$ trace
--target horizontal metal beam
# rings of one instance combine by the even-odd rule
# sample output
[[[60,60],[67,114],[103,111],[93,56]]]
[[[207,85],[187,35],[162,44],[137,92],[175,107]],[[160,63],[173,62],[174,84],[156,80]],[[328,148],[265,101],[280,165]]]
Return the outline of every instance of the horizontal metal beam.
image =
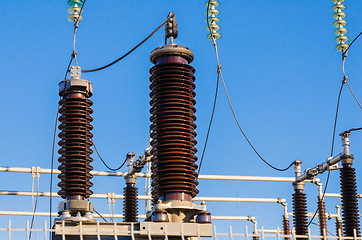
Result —
[[[292,177],[274,177],[252,176],[243,176],[221,175],[199,175],[198,179],[207,180],[218,180],[241,181],[250,181],[273,182],[294,182],[296,178]],[[0,172],[7,172],[28,173],[32,173],[32,168],[7,167],[0,167]],[[95,176],[112,176],[123,177],[127,175],[127,172],[119,172],[97,171],[90,171]],[[61,172],[57,169],[53,169],[53,171],[50,169],[37,168],[40,174],[58,174]],[[151,174],[137,173],[136,176],[139,177],[151,177]],[[308,180],[305,182],[311,182],[315,183],[320,181],[320,179],[316,178],[312,180]]]
[[[223,197],[197,197],[193,198],[194,201],[217,202],[243,202],[266,203],[279,203],[281,204],[286,202],[286,199],[280,198],[243,198]],[[35,192],[31,192],[9,191],[0,191],[0,195],[23,196],[33,196],[46,197],[50,197],[50,192],[38,192],[38,194]],[[109,195],[107,194],[94,194],[90,196],[90,198],[103,199],[107,199]],[[138,195],[138,199],[141,200],[149,200],[153,199],[149,196],[143,195]],[[114,194],[113,197],[115,199],[123,199],[124,197],[125,196],[121,195]],[[53,192],[51,197],[59,197],[58,193]]]

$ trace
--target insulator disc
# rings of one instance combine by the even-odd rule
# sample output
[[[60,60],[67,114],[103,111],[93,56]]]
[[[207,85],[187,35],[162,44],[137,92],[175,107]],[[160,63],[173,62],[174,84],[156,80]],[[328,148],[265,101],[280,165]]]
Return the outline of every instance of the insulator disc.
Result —
[[[343,35],[348,33],[348,30],[347,29],[342,27],[343,28],[339,28],[334,31],[335,36],[336,35],[340,35],[343,34]]]
[[[340,3],[342,3],[346,0],[331,0],[331,2],[335,4]]]
[[[347,49],[349,45],[344,43],[343,44],[339,44],[336,46],[336,50],[341,51],[343,51]]]
[[[344,12],[338,12],[336,13],[335,13],[331,16],[336,19],[343,18],[344,18],[348,15]]]
[[[342,35],[340,36],[339,36],[335,38],[335,42],[340,43],[344,43],[348,41],[350,39],[346,36]]]
[[[205,4],[206,8],[207,6],[211,6],[218,7],[220,3],[218,1],[214,0],[210,0],[210,4],[208,0]]]
[[[338,27],[347,25],[347,21],[342,19],[343,20],[338,20],[333,23],[333,26],[338,28]]]
[[[221,38],[221,34],[216,32],[217,33],[211,33],[207,35],[207,38],[211,40],[212,40],[213,37],[215,40],[216,40]]]
[[[346,9],[346,6],[342,4],[337,4],[333,6],[332,9],[333,11],[338,12],[336,11],[340,10],[342,11]]]
[[[215,9],[210,9],[205,13],[209,15],[207,16],[210,16],[215,15],[213,16],[219,15],[220,11],[219,13],[219,10]]]

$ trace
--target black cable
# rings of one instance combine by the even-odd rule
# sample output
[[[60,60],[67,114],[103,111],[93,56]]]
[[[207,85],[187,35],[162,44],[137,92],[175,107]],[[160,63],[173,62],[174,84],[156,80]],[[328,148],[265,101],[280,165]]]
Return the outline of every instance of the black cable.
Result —
[[[97,69],[85,70],[80,71],[84,73],[99,71],[109,67],[113,65],[119,61],[126,57],[130,54],[145,42],[161,28],[170,18],[174,17],[174,14],[171,14],[162,24],[157,27],[154,31],[138,44],[130,50],[125,54],[119,58],[112,62],[102,67],[96,68]]]
[[[59,111],[60,106],[58,103],[58,107],[57,111],[55,124],[53,137],[52,150],[51,165],[50,170],[51,168],[50,179],[50,186],[49,211],[49,229],[53,228],[52,227],[52,194],[53,176],[54,158],[55,148],[56,134],[58,121]],[[50,236],[49,239],[53,238],[52,237],[52,234],[53,233],[49,232]]]
[[[37,188],[36,199],[33,212],[32,219],[31,221],[30,230],[32,230],[35,218],[35,213],[37,208],[39,193],[39,180],[37,177]],[[29,234],[29,240],[30,240],[32,235],[32,231],[30,231]]]
[[[334,146],[335,136],[337,122],[339,109],[341,94],[343,87],[345,83],[345,81],[343,81],[339,91],[337,103],[335,115],[334,126],[333,130],[332,143],[330,156],[333,157]]]
[[[216,88],[215,93],[214,100],[211,117],[210,120],[206,137],[205,142],[203,149],[201,158],[198,171],[198,176],[200,173],[200,172],[204,156],[206,148],[208,141],[210,131],[214,115],[217,99],[218,92],[219,78],[220,74],[220,70],[218,67],[217,76]]]
[[[211,35],[211,39],[212,39],[215,52],[217,60],[218,67],[218,71],[220,71],[220,74],[223,85],[228,101],[231,110],[235,120],[239,129],[250,146],[261,160],[270,167],[278,171],[285,171],[287,170],[294,165],[295,161],[292,162],[288,167],[281,169],[276,167],[272,165],[263,158],[256,149],[251,142],[241,127],[235,113],[233,108],[231,102],[223,77],[217,49],[217,44],[214,37]],[[211,33],[211,30],[210,25],[208,20],[209,8],[211,0],[209,0],[207,6],[207,14],[206,12],[207,18],[207,25],[210,32]]]
[[[92,138],[92,141],[94,148],[95,149],[97,154],[99,158],[105,166],[107,168],[111,171],[117,171],[121,169],[127,161],[127,157],[124,161],[120,166],[121,167],[115,168],[110,168],[103,159],[98,151],[98,150]]]
[[[335,235],[326,229],[327,233],[328,233],[333,236],[335,237]],[[320,225],[314,222],[310,222],[313,224],[319,227]]]

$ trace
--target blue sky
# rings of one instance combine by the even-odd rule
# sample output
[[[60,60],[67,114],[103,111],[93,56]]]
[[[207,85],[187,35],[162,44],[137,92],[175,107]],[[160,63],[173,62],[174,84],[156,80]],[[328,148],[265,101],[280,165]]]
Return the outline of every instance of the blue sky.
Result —
[[[220,22],[222,38],[217,41],[223,73],[236,113],[243,128],[255,146],[268,161],[278,167],[284,167],[296,159],[303,161],[303,169],[324,161],[329,156],[337,96],[342,78],[340,53],[335,50],[332,3],[328,1],[220,1]],[[11,1],[1,1],[0,46],[0,110],[0,151],[1,166],[25,167],[38,166],[49,169],[58,96],[58,83],[63,79],[72,49],[73,24],[67,21],[67,1],[20,1],[15,4]],[[207,38],[204,1],[94,1],[88,0],[84,10],[84,19],[80,24],[77,36],[78,63],[84,69],[99,67],[122,55],[145,37],[164,20],[169,12],[175,12],[180,34],[176,42],[193,50],[196,58],[192,64],[196,69],[198,154],[200,158],[210,116],[216,80],[216,61],[211,42]],[[96,73],[82,74],[83,78],[92,81],[94,90],[93,102],[94,116],[94,140],[104,159],[113,167],[120,164],[127,152],[134,152],[140,155],[147,146],[150,121],[149,104],[149,53],[155,48],[163,44],[163,31],[161,30],[131,55],[112,67]],[[282,173],[276,172],[261,162],[239,132],[233,118],[224,91],[220,88],[214,120],[201,174],[243,175],[262,176],[293,176],[292,170]],[[199,181],[200,196],[251,197],[286,197],[291,211],[292,184]],[[234,203],[230,204],[209,204],[210,211],[215,215],[242,215],[255,216],[261,225],[267,228],[281,226],[282,207],[275,204],[253,204]],[[353,127],[360,127],[362,114],[346,86],[342,94],[337,133]],[[362,47],[359,39],[350,51],[346,63],[346,71],[351,86],[361,100],[361,81]],[[351,39],[361,31],[362,1],[345,1],[349,35]],[[8,190],[31,191],[31,178],[25,174],[12,175],[8,173],[0,173],[1,189]],[[102,180],[95,178],[93,190],[98,193],[114,192],[121,194],[123,186],[123,179],[108,179]],[[31,200],[25,197],[18,201],[10,197],[0,197],[1,210],[16,210],[31,211]],[[358,186],[361,185],[361,150],[362,134],[355,132],[351,137],[351,151],[355,156]],[[317,198],[316,186],[307,185],[308,211],[314,211]],[[328,192],[339,193],[339,178],[337,172],[332,172]],[[49,176],[41,176],[41,191],[49,191]],[[327,210],[334,213],[334,206],[338,204],[338,199],[327,199]],[[106,170],[94,154],[94,170]],[[48,211],[47,199],[40,199],[39,211]],[[335,153],[341,151],[340,138],[336,137]],[[98,208],[107,213],[106,201],[98,203]],[[0,224],[5,224],[8,218],[0,217]],[[116,209],[120,214],[122,210],[120,201]],[[332,219],[328,225],[335,226]],[[326,176],[321,176],[323,184]]]

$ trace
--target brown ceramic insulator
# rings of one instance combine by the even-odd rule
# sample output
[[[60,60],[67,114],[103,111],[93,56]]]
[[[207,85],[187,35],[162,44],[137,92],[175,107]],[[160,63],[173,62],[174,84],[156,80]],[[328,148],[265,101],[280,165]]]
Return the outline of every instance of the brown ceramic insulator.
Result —
[[[59,102],[60,107],[59,114],[61,114],[59,118],[60,124],[58,128],[62,131],[58,135],[61,140],[58,143],[61,148],[58,152],[62,156],[57,160],[62,164],[57,168],[62,172],[57,176],[62,181],[57,185],[62,189],[57,193],[63,198],[69,198],[73,196],[80,196],[87,199],[93,192],[89,189],[93,185],[90,181],[93,175],[89,172],[93,169],[90,164],[93,159],[89,156],[94,152],[90,149],[92,145],[91,137],[94,135],[89,131],[93,128],[91,124],[93,118],[89,115],[93,112],[91,108],[93,102],[80,93],[72,93],[62,98]]]
[[[338,237],[342,237],[342,231],[343,233],[342,227],[342,223],[341,219],[337,217],[336,220],[335,225],[336,223],[336,234]]]
[[[317,196],[318,200],[318,203],[317,201],[318,207],[319,217],[319,221],[320,235],[323,236],[324,236],[325,233],[327,236],[327,229],[326,212],[325,204],[324,200],[318,197]]]
[[[360,234],[360,230],[358,210],[358,203],[356,183],[355,169],[350,166],[351,165],[345,164],[340,170],[340,182],[341,192],[342,210],[342,214],[343,230],[344,236],[353,237],[354,235],[354,229],[356,229],[356,233],[359,238]]]
[[[293,219],[295,230],[296,235],[307,235],[308,231],[307,226],[308,223],[307,218],[306,194],[304,193],[300,190],[295,190],[295,192],[293,195],[293,203],[294,219]],[[305,239],[303,238],[296,238],[299,239]]]
[[[290,222],[288,218],[288,217],[283,216],[283,234],[285,235],[289,235],[290,233]],[[290,240],[290,237],[284,237],[285,240]]]
[[[136,188],[134,184],[127,184],[127,185],[124,189],[124,200],[123,204],[124,208],[123,207],[124,213],[124,222],[137,222],[138,208],[138,203],[137,199],[138,191],[137,186]]]
[[[172,200],[176,197],[177,200],[190,199],[198,193],[196,186],[198,185],[197,176],[196,154],[197,150],[195,146],[197,142],[195,141],[196,133],[195,115],[196,110],[194,106],[196,102],[194,98],[196,94],[194,93],[195,85],[194,68],[189,65],[185,59],[173,56],[168,56],[160,59],[155,66],[150,69],[151,77],[150,76],[151,118],[151,134],[152,140],[151,144],[153,148],[152,169],[152,191],[153,203],[156,203],[158,199],[167,200]]]
[[[259,240],[259,236],[253,236],[252,239],[255,240]]]

